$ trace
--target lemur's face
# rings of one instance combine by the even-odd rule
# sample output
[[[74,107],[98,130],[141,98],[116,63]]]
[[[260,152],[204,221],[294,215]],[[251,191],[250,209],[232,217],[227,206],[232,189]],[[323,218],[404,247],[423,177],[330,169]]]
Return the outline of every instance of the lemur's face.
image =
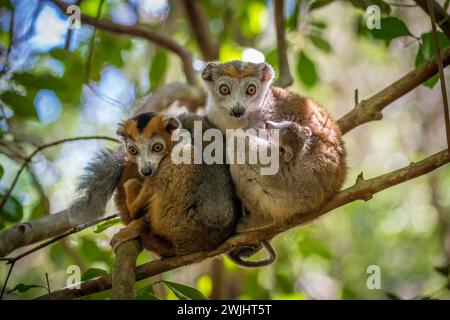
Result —
[[[117,134],[123,138],[128,154],[128,159],[136,163],[138,167],[140,174],[144,176],[151,176],[156,172],[162,159],[172,151],[173,143],[171,139],[171,133],[182,125],[177,118],[153,113],[143,113],[120,124]]]
[[[202,77],[207,85],[209,93],[209,99],[213,100],[212,106],[223,111],[231,117],[240,118],[244,117],[247,113],[260,107],[273,78],[274,72],[271,66],[265,63],[256,64],[237,60],[222,64],[211,62],[206,65],[202,73]]]

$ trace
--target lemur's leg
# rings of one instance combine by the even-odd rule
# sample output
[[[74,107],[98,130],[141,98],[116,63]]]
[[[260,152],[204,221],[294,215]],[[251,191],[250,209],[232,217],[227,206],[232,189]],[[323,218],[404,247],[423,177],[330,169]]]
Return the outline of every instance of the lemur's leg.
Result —
[[[133,220],[140,218],[144,214],[146,210],[147,202],[149,195],[145,190],[145,186],[137,179],[130,179],[124,183],[125,194],[126,196],[125,202],[130,216]]]
[[[303,126],[295,122],[289,121],[276,122],[270,121],[265,121],[267,129],[279,129],[279,141],[280,153],[285,161],[291,161],[295,154],[301,151],[305,145],[312,134],[311,130],[308,126]]]
[[[246,232],[255,231],[273,226],[278,222],[271,216],[272,215],[259,213],[257,214],[246,214],[242,216],[238,223],[236,227],[236,232],[239,233]]]
[[[136,220],[131,221],[128,225],[123,228],[117,233],[114,235],[110,242],[110,245],[115,253],[120,246],[124,242],[134,239],[139,238],[140,236],[146,229],[147,224],[145,216],[144,216]]]

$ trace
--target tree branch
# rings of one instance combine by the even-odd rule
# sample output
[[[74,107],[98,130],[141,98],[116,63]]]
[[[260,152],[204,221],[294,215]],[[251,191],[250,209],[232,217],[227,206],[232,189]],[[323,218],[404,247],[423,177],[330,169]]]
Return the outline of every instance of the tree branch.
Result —
[[[337,121],[343,134],[362,124],[368,122],[382,119],[382,110],[391,103],[412,90],[434,75],[438,72],[438,68],[435,57],[433,57],[420,66],[403,77],[368,99],[360,101],[356,107]],[[450,47],[442,50],[442,58],[443,66],[450,64]]]
[[[287,53],[287,45],[285,36],[284,15],[284,0],[274,0],[274,8],[275,22],[277,38],[278,55],[279,75],[277,82],[277,85],[281,87],[287,87],[293,83],[293,79],[291,75],[289,65]]]
[[[184,71],[188,83],[194,85],[196,84],[195,72],[192,65],[193,62],[191,54],[183,47],[176,43],[173,39],[166,35],[159,34],[143,27],[137,26],[129,26],[112,23],[113,22],[103,19],[96,19],[87,15],[81,14],[81,20],[82,22],[93,26],[104,31],[143,38],[157,45],[178,55],[182,61]],[[60,0],[50,0],[66,14],[69,5]]]
[[[305,214],[294,216],[283,225],[279,225],[255,231],[238,234],[230,238],[214,250],[187,255],[156,260],[147,263],[140,266],[136,267],[136,280],[141,280],[171,270],[187,265],[200,262],[206,259],[222,254],[224,254],[241,246],[259,242],[262,240],[271,238],[282,232],[298,226],[306,224],[335,209],[349,203],[359,200],[367,200],[372,199],[373,195],[383,190],[428,173],[450,162],[450,151],[444,150],[416,163],[412,163],[408,166],[366,181],[360,173],[354,185],[341,191],[323,206],[317,210]],[[111,275],[106,275],[80,284],[80,289],[70,288],[65,288],[52,292],[51,299],[70,299],[77,298],[105,290],[110,289],[112,284]],[[49,295],[43,295],[37,299],[50,299]]]
[[[133,114],[138,114],[144,112],[159,112],[169,106],[176,101],[185,106],[186,106],[189,111],[194,111],[201,107],[205,106],[206,102],[206,97],[204,91],[198,87],[182,83],[177,82],[166,85],[158,89],[158,91],[152,94],[146,99],[142,105],[136,107]]]
[[[0,204],[0,211],[1,211],[6,202],[19,179],[20,175],[23,171],[28,165],[36,154],[47,148],[55,146],[64,143],[73,141],[84,140],[91,140],[100,139],[112,141],[117,143],[120,141],[117,139],[105,136],[86,136],[82,137],[68,138],[59,140],[46,144],[42,145],[38,147],[27,157],[22,165],[18,171],[10,187],[2,198]]]
[[[433,1],[434,12],[437,19],[437,23],[441,29],[446,35],[450,40],[450,19],[444,8],[436,1]],[[415,0],[415,1],[425,12],[425,13],[429,14],[427,0]]]
[[[136,275],[135,270],[137,257],[142,250],[142,247],[139,240],[132,240],[124,243],[117,249],[112,276],[112,291],[111,300],[131,300],[134,296],[134,286],[136,279]]]
[[[432,28],[433,37],[436,49],[436,62],[438,66],[440,80],[440,84],[443,103],[444,115],[447,143],[447,147],[450,151],[450,122],[449,109],[446,89],[446,85],[444,73],[441,53],[441,49],[437,32],[436,24],[436,20],[434,8],[432,0],[427,0],[428,10],[430,17]]]
[[[201,52],[204,59],[208,61],[215,60],[219,59],[219,46],[213,41],[210,33],[208,32],[209,28],[207,21],[207,18],[203,9],[201,1],[191,0],[182,0],[191,28],[192,32],[196,38],[197,44]]]

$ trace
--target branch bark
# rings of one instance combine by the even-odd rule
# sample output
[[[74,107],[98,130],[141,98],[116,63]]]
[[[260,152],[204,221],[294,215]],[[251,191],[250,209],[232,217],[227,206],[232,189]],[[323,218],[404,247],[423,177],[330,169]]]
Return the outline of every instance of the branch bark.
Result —
[[[367,122],[383,119],[382,110],[391,103],[412,90],[433,76],[438,72],[438,68],[435,56],[419,67],[368,99],[360,101],[356,107],[340,119],[337,122],[341,128],[342,133],[345,133],[358,126]],[[442,51],[442,58],[443,66],[446,66],[450,64],[450,46]]]
[[[287,87],[293,83],[293,79],[290,71],[287,53],[287,45],[285,36],[284,15],[285,8],[284,7],[284,0],[275,0],[274,5],[275,24],[276,28],[277,40],[278,58],[279,72],[279,77],[277,81],[277,85],[281,87]]]
[[[383,190],[428,173],[450,162],[450,151],[444,150],[416,163],[412,163],[408,166],[369,180],[365,180],[362,174],[359,175],[354,185],[341,191],[332,199],[319,209],[306,214],[295,216],[293,217],[283,225],[274,226],[256,231],[238,234],[232,237],[215,249],[207,252],[200,252],[188,255],[156,260],[147,263],[140,266],[136,267],[136,280],[141,280],[171,270],[187,265],[200,262],[218,255],[226,253],[238,247],[274,237],[279,233],[310,222],[338,207],[359,200],[367,200],[372,199],[373,195]],[[65,288],[52,292],[51,299],[73,299],[105,290],[110,289],[112,284],[111,275],[106,275],[80,284],[80,289],[70,288]],[[50,295],[43,295],[37,299],[49,299]]]
[[[193,61],[190,52],[173,40],[173,39],[166,35],[159,34],[143,27],[137,26],[129,26],[117,24],[104,19],[96,19],[87,15],[81,14],[81,21],[102,30],[118,34],[133,36],[145,39],[153,43],[178,55],[182,62],[185,75],[188,83],[194,85],[196,84],[195,72],[192,65]],[[60,0],[51,0],[54,4],[66,14],[67,14],[67,9],[69,5]]]
[[[136,279],[135,267],[137,257],[142,250],[142,247],[139,240],[132,240],[124,243],[117,249],[112,276],[112,291],[111,300],[131,300],[134,296],[134,286]]]
[[[433,1],[434,12],[436,17],[436,21],[438,25],[450,40],[450,20],[449,16],[442,6],[436,1]],[[427,0],[415,0],[415,1],[425,12],[425,13],[429,14]]]
[[[196,41],[204,59],[208,61],[215,60],[219,59],[219,46],[211,39],[213,39],[210,33],[208,32],[209,28],[207,21],[207,18],[203,9],[201,1],[191,0],[182,0],[189,22],[192,32],[196,39]]]

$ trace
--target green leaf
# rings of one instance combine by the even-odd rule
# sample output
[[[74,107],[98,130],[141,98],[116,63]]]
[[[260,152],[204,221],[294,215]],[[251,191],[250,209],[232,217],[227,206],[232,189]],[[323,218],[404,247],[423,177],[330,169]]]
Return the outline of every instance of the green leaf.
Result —
[[[3,177],[4,173],[4,169],[2,165],[0,163],[0,179]]]
[[[168,281],[161,281],[181,300],[207,300],[207,299],[201,292],[194,288],[190,287],[180,284]]]
[[[29,217],[33,220],[44,216],[48,214],[48,212],[44,207],[42,203],[42,199],[41,201],[38,201],[38,202],[35,206],[32,211],[31,217]]]
[[[66,89],[66,88],[60,78],[49,74],[41,74],[39,75],[26,72],[16,73],[12,78],[13,80],[27,88],[42,89],[48,89],[57,91],[58,90],[62,90]]]
[[[334,0],[317,0],[313,2],[312,2],[310,6],[310,11],[312,11],[318,9],[331,3]]]
[[[23,208],[19,201],[13,197],[10,196],[6,201],[5,205],[3,206],[2,211],[0,214],[6,221],[13,222],[18,222],[22,220],[23,216]]]
[[[155,295],[152,285],[148,285],[136,291],[135,295],[135,299],[138,300],[160,300],[158,296]]]
[[[307,87],[311,87],[315,85],[317,83],[318,77],[315,66],[312,60],[302,51],[301,50],[299,57],[296,70],[298,75],[300,79]]]
[[[450,276],[449,275],[449,266],[445,265],[447,266],[442,266],[434,267],[435,271],[436,271],[442,275],[446,277]]]
[[[158,85],[163,78],[165,74],[167,66],[167,56],[165,52],[160,50],[158,50],[155,54],[152,61],[150,68],[150,74],[149,74],[151,85],[151,90],[154,90]]]
[[[388,15],[391,11],[390,5],[384,1],[382,0],[350,0],[351,4],[356,7],[365,11],[366,11],[368,6],[374,5],[378,6],[380,8],[381,12]]]
[[[389,300],[403,300],[400,297],[395,294],[390,292],[386,292],[386,295]]]
[[[436,49],[434,40],[433,36],[431,32],[422,34],[421,39],[421,44],[417,53],[416,57],[415,66],[417,67],[421,65],[431,58],[433,58],[436,54]],[[442,49],[450,46],[450,39],[448,39],[444,33],[438,31],[438,40],[440,45]],[[439,80],[439,75],[435,75],[422,84],[426,86],[432,88]]]
[[[314,35],[310,35],[309,37],[313,45],[319,49],[326,53],[330,53],[332,49],[329,43],[321,37],[319,36]]]
[[[9,10],[14,8],[13,7],[10,0],[0,0],[0,8],[5,8]]]
[[[96,268],[91,268],[84,272],[81,278],[81,281],[85,281],[96,278],[102,276],[109,274],[105,270]]]
[[[36,288],[42,288],[46,290],[47,290],[47,288],[43,286],[37,285],[30,285],[22,284],[23,283],[16,285],[12,290],[8,291],[8,294],[16,291],[20,293],[24,293],[31,289]]]
[[[370,31],[374,38],[386,41],[387,45],[393,39],[398,37],[405,36],[412,36],[411,32],[408,29],[404,22],[394,17],[381,18],[380,22],[381,28],[379,29],[374,29]]]
[[[7,91],[0,94],[0,99],[10,107],[14,112],[17,116],[25,118],[26,117],[32,117],[36,118],[37,114],[36,110],[34,106],[34,97],[27,96],[23,96],[14,91]]]
[[[99,223],[96,226],[96,230],[95,228],[94,233],[100,233],[117,224],[121,223],[121,219],[119,218],[116,218],[109,220]]]

